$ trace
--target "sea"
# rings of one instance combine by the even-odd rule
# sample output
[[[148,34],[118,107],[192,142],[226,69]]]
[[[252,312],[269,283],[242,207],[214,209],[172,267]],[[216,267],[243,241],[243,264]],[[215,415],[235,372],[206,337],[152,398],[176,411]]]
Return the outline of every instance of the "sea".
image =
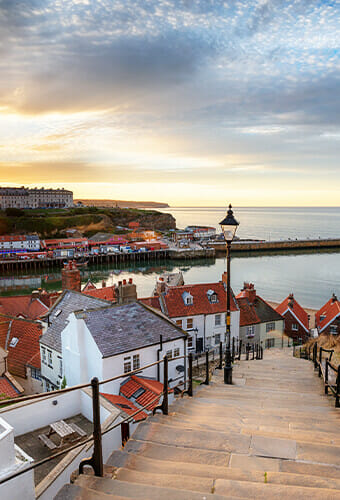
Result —
[[[265,299],[274,302],[281,302],[291,291],[303,306],[318,309],[335,293],[340,297],[340,250],[283,251],[276,253],[243,253],[232,252],[231,275],[231,284],[235,293],[240,292],[244,282],[254,283],[257,293]],[[235,217],[240,223],[237,234],[242,239],[261,239],[273,241],[297,239],[340,238],[340,207],[324,208],[257,208],[233,207]],[[182,271],[186,283],[212,283],[220,280],[226,266],[226,258],[222,258],[186,261],[163,261],[138,264],[126,264],[116,267],[112,264],[97,265],[82,271],[82,280],[84,284],[89,278],[100,287],[103,280],[112,285],[121,279],[132,278],[136,284],[139,297],[151,296],[157,277],[165,271],[174,272]],[[61,273],[58,269],[48,273],[24,274],[6,275],[0,276],[0,295],[27,293],[32,290],[41,287],[50,291],[61,289]],[[226,207],[171,207],[161,211],[173,214],[176,219],[177,227],[184,228],[188,225],[207,225],[215,227],[219,230],[219,222],[225,217]]]

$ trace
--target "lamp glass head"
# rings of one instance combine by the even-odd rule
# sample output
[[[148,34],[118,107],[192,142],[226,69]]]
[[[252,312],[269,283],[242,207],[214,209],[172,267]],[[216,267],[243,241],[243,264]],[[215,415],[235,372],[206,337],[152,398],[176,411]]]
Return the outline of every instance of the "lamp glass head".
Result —
[[[230,203],[229,208],[229,209],[226,216],[220,223],[221,228],[223,232],[225,240],[228,241],[232,241],[234,238],[239,223],[234,217],[231,204]]]

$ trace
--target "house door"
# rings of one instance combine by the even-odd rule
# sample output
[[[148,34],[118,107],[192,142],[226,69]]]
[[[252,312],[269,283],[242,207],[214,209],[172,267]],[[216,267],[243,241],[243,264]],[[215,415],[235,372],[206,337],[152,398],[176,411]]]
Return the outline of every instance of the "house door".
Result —
[[[196,352],[200,352],[199,353],[203,351],[203,338],[197,338],[196,341]]]

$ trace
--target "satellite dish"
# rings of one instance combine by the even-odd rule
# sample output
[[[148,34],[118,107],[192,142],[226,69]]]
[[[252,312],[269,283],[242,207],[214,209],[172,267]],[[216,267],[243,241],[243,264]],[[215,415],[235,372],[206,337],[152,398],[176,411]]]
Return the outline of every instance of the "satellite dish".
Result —
[[[177,364],[176,369],[179,373],[183,373],[185,370],[183,365],[178,365]]]

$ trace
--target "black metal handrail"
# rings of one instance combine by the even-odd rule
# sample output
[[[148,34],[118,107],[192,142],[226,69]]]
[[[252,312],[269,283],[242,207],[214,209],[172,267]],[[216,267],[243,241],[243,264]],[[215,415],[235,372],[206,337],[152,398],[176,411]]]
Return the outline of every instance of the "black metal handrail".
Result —
[[[329,388],[331,392],[335,397],[335,407],[338,408],[340,407],[340,364],[337,369],[331,362],[332,357],[334,353],[334,349],[327,349],[320,346],[319,349],[319,358],[318,355],[318,346],[316,341],[311,349],[310,345],[307,349],[305,347],[306,359],[313,361],[315,371],[318,370],[318,376],[323,379],[325,395],[329,394]],[[331,384],[329,380],[329,369],[333,370],[336,374],[335,384]],[[324,365],[322,358],[323,352],[330,353],[329,359],[328,356],[324,361]]]
[[[6,400],[3,404],[19,403],[26,401],[53,397],[57,395],[89,387],[92,387],[93,425],[93,435],[81,441],[40,460],[32,463],[28,466],[20,470],[15,472],[0,480],[0,485],[42,465],[71,451],[87,444],[93,442],[93,453],[91,458],[82,460],[79,466],[80,474],[87,465],[92,467],[96,476],[103,476],[102,436],[125,423],[130,423],[134,417],[151,406],[163,396],[162,404],[153,408],[153,414],[158,410],[162,411],[164,415],[168,415],[168,398],[169,392],[174,389],[169,389],[168,372],[168,364],[169,362],[188,358],[188,379],[185,379],[176,386],[188,384],[188,389],[182,392],[188,394],[189,398],[193,396],[193,354],[189,352],[189,355],[169,359],[166,355],[160,360],[131,371],[105,380],[99,381],[96,377],[92,379],[90,383],[83,384],[79,384],[75,386],[50,392]],[[163,363],[163,391],[145,405],[102,432],[100,420],[100,399],[99,386],[106,383],[140,373],[142,370]],[[200,354],[199,357],[205,355],[205,380],[203,383],[209,384],[209,356],[217,348]],[[263,350],[262,346],[257,346],[256,353],[260,355],[256,359],[263,359]],[[221,342],[219,347],[220,357],[220,366],[222,366],[222,344]],[[13,409],[13,406],[6,406],[1,413]],[[241,353],[242,340],[239,343],[239,357]]]

